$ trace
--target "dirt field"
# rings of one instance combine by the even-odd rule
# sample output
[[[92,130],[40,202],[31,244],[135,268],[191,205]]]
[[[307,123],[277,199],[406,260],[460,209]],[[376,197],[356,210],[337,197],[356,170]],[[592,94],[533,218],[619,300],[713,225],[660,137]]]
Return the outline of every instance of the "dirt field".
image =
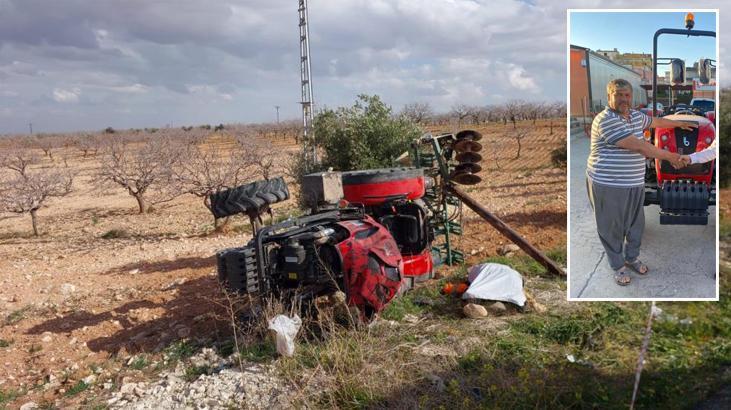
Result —
[[[180,340],[220,337],[226,326],[209,319],[215,307],[210,301],[218,293],[213,256],[217,250],[245,243],[250,237],[246,218],[234,219],[232,232],[212,235],[212,218],[200,199],[186,195],[145,215],[137,214],[135,199],[120,190],[99,192],[89,181],[98,164],[97,159],[69,151],[69,163],[76,175],[72,195],[50,201],[48,208],[39,211],[40,238],[33,237],[29,215],[0,214],[0,364],[0,391],[7,395],[6,405],[15,408],[29,401],[52,403],[60,407],[78,405],[89,395],[105,398],[126,380],[142,380],[152,376],[125,365],[130,356],[144,351],[163,365],[162,350]],[[565,123],[555,124],[551,135],[548,124],[540,122],[524,140],[520,158],[515,159],[517,147],[510,133],[512,126],[496,125],[476,128],[484,134],[482,183],[464,189],[542,251],[566,247],[566,169],[552,167],[549,153],[566,139]],[[464,214],[465,233],[456,243],[468,256],[468,264],[492,255],[508,240],[466,208]],[[298,150],[293,140],[272,140],[273,148],[281,153],[280,168],[286,160],[285,152]],[[276,206],[277,217],[294,212],[294,200]],[[79,393],[73,390],[80,380],[94,374],[96,381]],[[122,231],[121,237],[102,239],[113,230]],[[219,144],[222,138],[214,138],[211,144]],[[518,127],[533,127],[528,121]]]

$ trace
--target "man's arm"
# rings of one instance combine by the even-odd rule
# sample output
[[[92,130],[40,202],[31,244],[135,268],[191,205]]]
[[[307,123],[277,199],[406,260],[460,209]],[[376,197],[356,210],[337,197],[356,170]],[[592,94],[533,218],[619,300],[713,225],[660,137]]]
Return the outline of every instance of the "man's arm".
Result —
[[[687,157],[687,159],[683,158],[683,160],[689,164],[703,163],[708,162],[716,158],[717,154],[717,144],[718,138],[717,136],[709,146],[702,150],[683,157]]]
[[[656,117],[651,117],[652,119],[650,126],[650,128],[674,128],[678,127],[684,130],[691,131],[699,126],[695,123],[685,121],[671,120],[666,118]]]
[[[623,138],[615,143],[616,146],[639,153],[646,157],[670,161],[673,165],[680,164],[680,154],[671,152],[666,150],[659,149],[653,145],[631,134],[630,136]]]

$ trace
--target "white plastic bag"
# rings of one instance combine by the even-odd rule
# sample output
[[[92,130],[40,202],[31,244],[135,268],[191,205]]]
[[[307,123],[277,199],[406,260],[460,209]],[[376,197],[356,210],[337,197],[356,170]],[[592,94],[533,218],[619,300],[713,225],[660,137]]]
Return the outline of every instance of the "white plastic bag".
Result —
[[[276,348],[278,353],[283,356],[293,356],[295,347],[294,340],[301,326],[302,322],[299,316],[295,314],[293,318],[283,315],[278,315],[269,321],[269,329],[275,332],[276,336]]]
[[[463,299],[479,299],[503,301],[515,304],[522,307],[526,301],[526,297],[523,290],[523,281],[520,273],[505,265],[496,263],[486,263],[471,267],[468,271],[468,280],[471,284],[462,296]]]

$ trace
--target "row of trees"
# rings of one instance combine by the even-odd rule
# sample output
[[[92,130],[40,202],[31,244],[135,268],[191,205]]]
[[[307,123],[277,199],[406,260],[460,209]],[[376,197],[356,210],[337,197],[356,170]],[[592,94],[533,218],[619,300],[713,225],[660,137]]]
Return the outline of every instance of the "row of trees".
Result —
[[[192,139],[181,144],[181,140],[168,137],[160,137],[143,140],[115,135],[98,142],[97,158],[100,166],[94,171],[90,183],[103,190],[121,188],[136,200],[139,213],[149,212],[154,205],[168,202],[183,194],[191,194],[200,198],[205,206],[210,210],[209,195],[260,178],[270,178],[274,164],[274,151],[260,140],[249,134],[239,134],[220,151],[220,145],[207,144]],[[43,162],[36,149],[16,148],[0,154],[0,212],[6,212],[31,215],[34,235],[38,235],[37,211],[47,204],[49,198],[67,196],[72,191],[73,179],[69,165],[50,161]],[[214,219],[214,225],[218,227],[218,221]]]
[[[97,134],[39,135],[4,139],[0,158],[0,212],[29,213],[33,221],[34,234],[38,234],[36,214],[49,198],[65,196],[71,191],[73,180],[67,162],[68,154],[77,150],[81,158],[91,158],[100,163],[90,182],[103,189],[120,188],[136,199],[139,213],[148,212],[153,206],[170,201],[183,194],[196,195],[210,209],[209,197],[213,194],[258,178],[270,179],[275,162],[275,151],[263,142],[278,138],[299,137],[302,125],[297,121],[286,121],[276,124],[234,124],[214,127],[194,127],[103,131]],[[304,163],[304,158],[300,156],[288,161],[286,172],[297,181],[303,174],[330,168],[343,171],[391,166],[394,159],[408,148],[410,142],[421,134],[420,125],[457,121],[465,125],[490,121],[503,123],[565,116],[565,105],[561,103],[535,103],[514,101],[498,106],[471,107],[457,104],[449,114],[435,115],[427,103],[408,104],[397,114],[376,96],[360,95],[354,106],[320,110],[314,121],[314,131],[323,161],[316,166]],[[206,139],[213,135],[225,135],[228,142],[221,150],[220,141],[213,145]],[[526,133],[514,130],[519,157],[521,142]],[[53,155],[60,152],[63,166]],[[50,160],[42,163],[39,151]]]
[[[441,125],[456,121],[459,125],[477,125],[489,122],[502,122],[503,124],[512,123],[515,129],[517,121],[530,120],[534,122],[539,119],[566,118],[566,104],[560,101],[556,102],[533,102],[518,100],[512,100],[503,104],[489,105],[477,105],[455,104],[448,113],[435,113],[429,103],[418,102],[406,104],[401,111],[401,115],[420,125],[436,124]]]
[[[96,133],[86,132],[80,132],[64,134],[42,133],[31,135],[16,135],[3,138],[0,142],[0,149],[14,148],[33,149],[41,150],[49,159],[54,160],[54,155],[60,150],[65,150],[66,155],[75,150],[84,158],[96,156],[105,143],[115,136],[130,142],[145,142],[153,139],[168,138],[184,144],[195,143],[201,143],[212,135],[222,135],[228,137],[234,137],[242,135],[258,138],[269,138],[282,139],[289,138],[298,139],[301,134],[302,125],[300,121],[289,120],[277,123],[243,124],[223,124],[213,127],[206,125],[194,127],[168,128],[156,128],[117,130],[106,129]]]

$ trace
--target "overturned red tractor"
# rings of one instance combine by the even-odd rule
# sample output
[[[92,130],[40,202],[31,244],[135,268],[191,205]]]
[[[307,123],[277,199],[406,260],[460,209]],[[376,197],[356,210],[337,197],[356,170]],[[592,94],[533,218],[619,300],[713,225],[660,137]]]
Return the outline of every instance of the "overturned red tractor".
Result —
[[[309,215],[260,228],[261,216],[271,204],[290,198],[283,178],[261,181],[227,190],[211,196],[212,211],[217,218],[242,213],[249,215],[255,228],[253,237],[245,247],[227,249],[217,254],[219,279],[232,291],[253,295],[286,295],[283,299],[304,305],[308,300],[340,290],[345,293],[347,305],[359,308],[362,318],[368,318],[380,311],[399,293],[411,288],[414,284],[432,277],[435,265],[460,263],[463,259],[460,252],[450,247],[449,235],[459,234],[461,230],[455,214],[447,211],[459,206],[460,200],[446,191],[452,178],[457,183],[469,185],[479,183],[479,144],[474,143],[481,135],[473,131],[465,131],[455,134],[445,134],[435,137],[428,133],[412,143],[415,168],[393,168],[343,172],[322,172],[304,176],[300,189],[301,200],[311,210]],[[454,158],[456,153],[463,155],[468,144],[471,169],[465,170],[466,158]],[[433,246],[435,235],[444,236],[443,243]]]
[[[480,135],[477,131],[465,130],[455,134],[448,133],[434,136],[428,133],[413,142],[410,157],[416,167],[376,169],[345,172],[321,172],[305,176],[300,187],[301,200],[310,208],[310,215],[259,228],[260,217],[272,204],[290,198],[282,177],[233,188],[211,196],[212,212],[216,218],[242,213],[249,215],[255,228],[254,236],[245,246],[223,250],[217,254],[219,280],[229,289],[239,293],[257,296],[278,295],[301,306],[317,297],[343,291],[349,306],[358,308],[361,318],[367,319],[384,308],[396,295],[433,276],[435,266],[465,263],[463,254],[451,246],[451,238],[462,233],[460,222],[462,203],[470,208],[553,273],[565,276],[563,270],[501,221],[453,184],[472,185],[480,182]]]
[[[342,289],[347,296],[347,303],[360,309],[364,318],[380,310],[401,291],[411,286],[415,280],[431,277],[434,266],[431,251],[432,236],[428,222],[428,210],[421,199],[425,192],[425,178],[420,168],[393,168],[341,173],[325,172],[306,176],[302,189],[314,211],[311,215],[290,220],[258,230],[247,246],[228,249],[218,253],[218,277],[235,291],[251,294],[265,294],[297,291],[291,297],[307,300]],[[266,184],[260,182],[226,191],[212,197],[214,215],[220,217],[261,208],[290,196],[281,177]]]

